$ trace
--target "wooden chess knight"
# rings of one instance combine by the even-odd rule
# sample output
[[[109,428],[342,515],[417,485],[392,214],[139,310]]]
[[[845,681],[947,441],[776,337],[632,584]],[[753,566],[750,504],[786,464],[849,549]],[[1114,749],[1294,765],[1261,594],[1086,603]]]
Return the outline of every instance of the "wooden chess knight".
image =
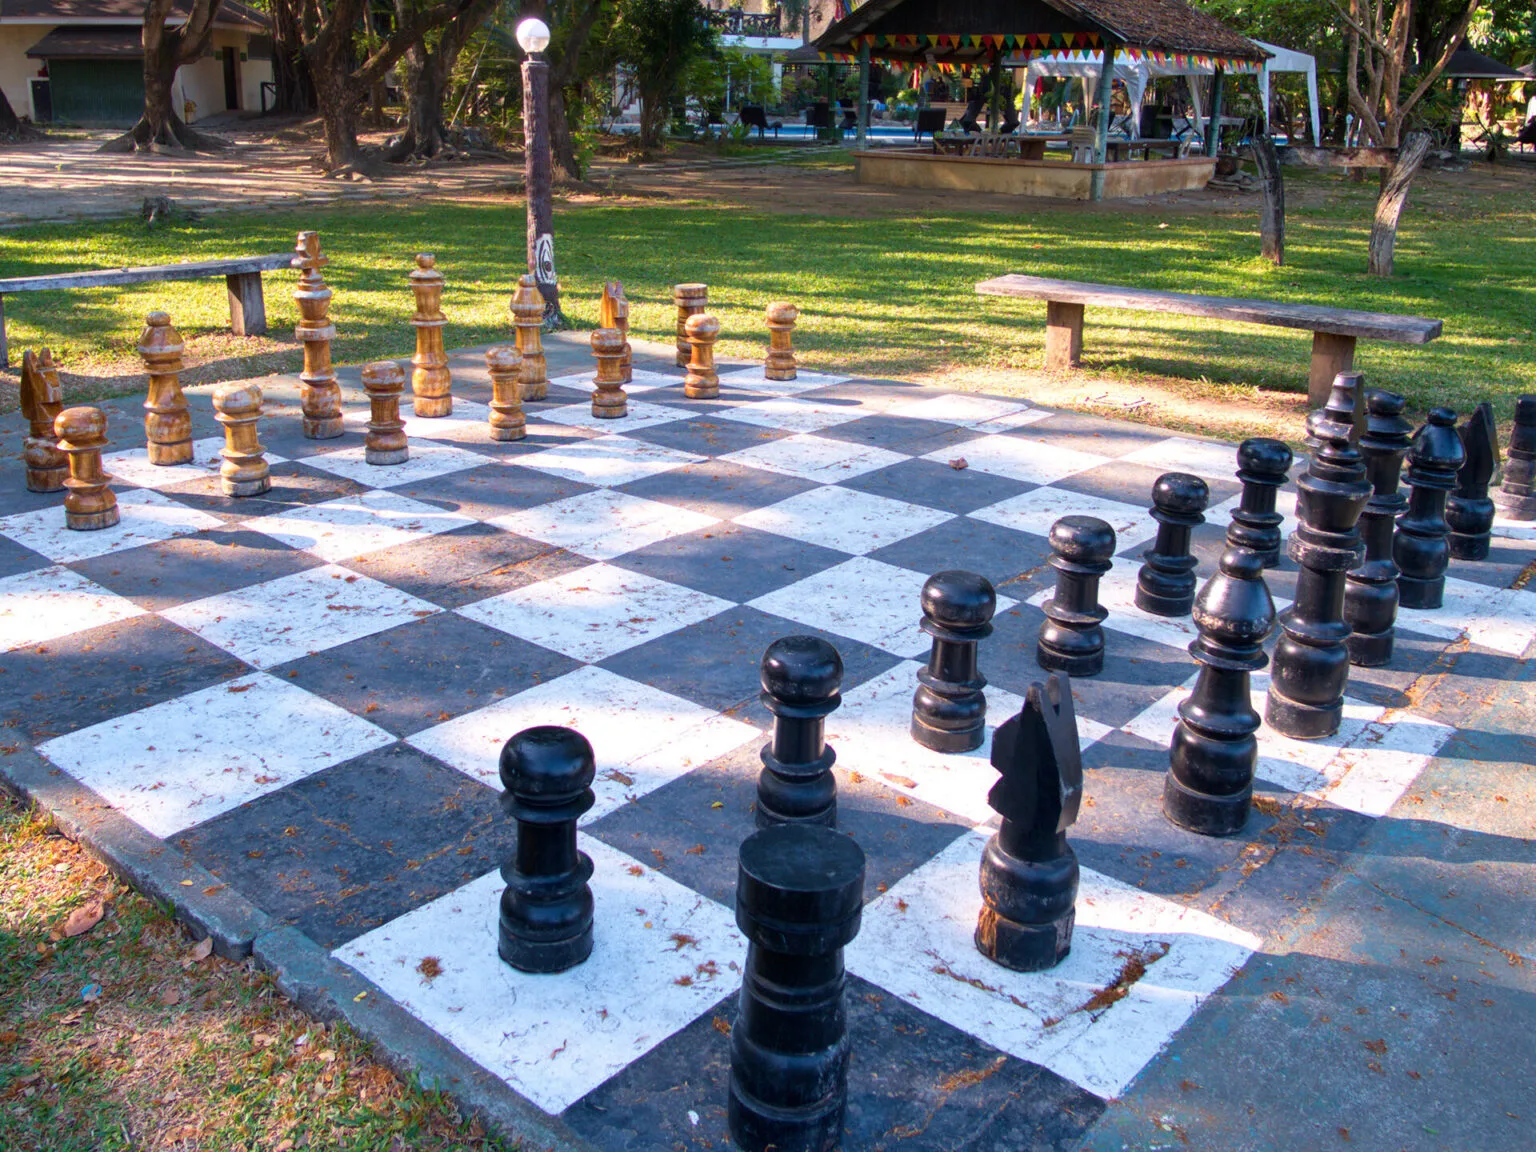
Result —
[[[1030,683],[1022,712],[1001,725],[994,734],[991,764],[1001,775],[987,796],[990,805],[1002,819],[998,832],[987,841],[979,871],[983,906],[974,936],[980,953],[1006,967],[1021,971],[1037,971],[1057,965],[1070,952],[1080,868],[1065,835],[1078,816],[1083,785],[1079,738],[1069,678],[1053,674],[1045,684]]]
[[[50,350],[46,348],[37,353],[27,349],[23,355],[19,400],[23,417],[29,421],[29,434],[24,446],[27,490],[38,493],[51,493],[63,490],[68,471],[67,457],[58,449],[55,422],[62,408],[62,390]]]

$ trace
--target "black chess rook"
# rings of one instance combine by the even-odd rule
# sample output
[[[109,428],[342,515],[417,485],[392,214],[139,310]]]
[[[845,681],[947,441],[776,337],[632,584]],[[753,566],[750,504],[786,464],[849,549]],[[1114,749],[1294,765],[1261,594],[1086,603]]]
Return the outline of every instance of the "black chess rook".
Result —
[[[1462,560],[1483,560],[1489,557],[1491,546],[1491,531],[1495,515],[1495,505],[1488,492],[1498,467],[1499,452],[1492,405],[1484,400],[1458,430],[1466,459],[1457,476],[1457,485],[1446,501],[1446,518],[1449,531],[1448,544],[1451,557]]]
[[[1111,568],[1116,540],[1113,528],[1102,519],[1071,514],[1054,522],[1048,537],[1053,554],[1049,562],[1057,573],[1054,595],[1042,605],[1046,619],[1042,622],[1037,647],[1037,662],[1043,669],[1080,677],[1095,675],[1102,671],[1104,662],[1104,637],[1101,625],[1108,612],[1098,603],[1099,579]]]
[[[1407,499],[1400,491],[1400,477],[1404,458],[1411,442],[1412,426],[1402,417],[1407,401],[1400,394],[1372,389],[1366,395],[1367,416],[1366,429],[1358,442],[1373,492],[1359,520],[1365,552],[1363,562],[1347,574],[1343,617],[1352,629],[1347,644],[1351,665],[1376,668],[1390,663],[1394,645],[1394,626],[1399,603],[1397,566],[1393,558],[1393,542],[1396,519],[1407,507]]]
[[[1197,583],[1195,572],[1198,563],[1190,550],[1192,530],[1204,521],[1203,513],[1209,503],[1209,489],[1204,480],[1191,474],[1169,472],[1159,477],[1153,487],[1151,516],[1159,525],[1153,546],[1143,553],[1144,563],[1139,572],[1134,600],[1137,606],[1150,613],[1168,617],[1179,617],[1189,614],[1194,601]]]
[[[500,904],[498,954],[510,966],[529,973],[561,972],[586,960],[593,949],[593,897],[588,883],[593,873],[593,861],[577,847],[577,819],[594,804],[595,759],[589,741],[569,728],[539,725],[519,732],[505,743],[500,758],[503,810],[517,822],[517,841],[514,856],[500,870],[506,885]]]
[[[755,817],[759,827],[799,823],[836,827],[836,780],[831,771],[836,751],[825,743],[825,717],[841,705],[840,688],[843,672],[842,658],[832,645],[817,637],[800,635],[782,638],[770,644],[761,661],[761,701],[775,717],[772,740],[762,748]]]
[[[1278,566],[1283,541],[1282,530],[1283,516],[1275,510],[1278,489],[1286,482],[1293,460],[1291,449],[1283,441],[1267,438],[1251,438],[1239,445],[1237,477],[1242,485],[1238,507],[1232,512],[1227,534],[1227,544],[1258,552],[1266,569]]]
[[[1277,732],[1299,739],[1317,739],[1335,734],[1342,719],[1344,690],[1348,679],[1350,626],[1342,617],[1346,573],[1360,562],[1363,551],[1357,522],[1372,492],[1360,452],[1351,442],[1362,379],[1360,373],[1341,373],[1335,377],[1326,406],[1308,416],[1308,433],[1322,445],[1312,456],[1306,473],[1298,482],[1298,527],[1288,542],[1289,555],[1300,565],[1294,603],[1280,618],[1283,633],[1276,648],[1264,717]]]
[[[1204,835],[1223,836],[1239,832],[1248,821],[1258,754],[1256,736],[1261,720],[1251,701],[1251,674],[1269,662],[1262,646],[1274,627],[1275,607],[1263,576],[1262,554],[1246,548],[1229,546],[1220,559],[1218,572],[1205,583],[1195,603],[1192,616],[1200,634],[1188,647],[1199,668],[1193,693],[1178,706],[1179,717],[1170,744],[1170,769],[1164,780],[1163,813],[1176,825]]]
[[[1443,606],[1445,576],[1449,562],[1448,525],[1445,514],[1447,496],[1457,483],[1457,476],[1466,458],[1455,424],[1455,411],[1443,407],[1430,410],[1428,422],[1416,431],[1410,448],[1405,479],[1410,490],[1407,511],[1398,517],[1393,556],[1399,570],[1398,584],[1401,606],[1416,609],[1437,609]]]
[[[987,683],[978,666],[979,642],[991,634],[997,596],[991,583],[983,576],[957,569],[937,573],[926,581],[921,594],[922,630],[933,639],[928,664],[918,672],[919,685],[914,694],[910,733],[919,744],[939,752],[964,753],[981,747],[985,739],[986,700],[983,689]]]
[[[1526,395],[1517,400],[1513,426],[1507,446],[1508,458],[1504,468],[1503,480],[1497,496],[1498,505],[1511,520],[1526,521],[1536,519],[1536,395]]]
[[[865,854],[850,837],[819,825],[797,824],[761,829],[740,845],[735,918],[749,944],[736,1016],[731,1032],[728,1120],[732,1141],[745,1152],[826,1152],[839,1146],[846,1108],[849,1057],[843,948],[855,938],[860,926],[865,875]]]
[[[1001,775],[988,794],[988,802],[1003,820],[983,851],[979,879],[983,903],[975,933],[976,948],[989,959],[1016,971],[1039,971],[1056,965],[1070,953],[1080,872],[1077,859],[1065,835],[1079,813],[1083,782],[1079,738],[1069,679],[1053,674],[1045,684],[1030,683],[1022,711],[999,727],[994,736],[991,763]]]

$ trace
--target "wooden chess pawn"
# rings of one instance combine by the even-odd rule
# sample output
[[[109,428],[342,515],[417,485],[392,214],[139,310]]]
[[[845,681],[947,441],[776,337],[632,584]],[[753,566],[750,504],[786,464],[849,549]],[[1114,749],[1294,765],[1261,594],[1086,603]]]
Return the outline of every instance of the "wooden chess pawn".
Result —
[[[910,732],[915,742],[934,751],[961,754],[978,748],[985,742],[986,699],[983,690],[988,682],[978,669],[979,642],[992,633],[992,620],[996,607],[996,593],[991,583],[983,576],[959,570],[945,570],[927,579],[921,592],[922,631],[932,638],[928,664],[917,673],[919,685],[914,693]]]
[[[449,416],[452,410],[451,377],[443,337],[443,329],[447,322],[441,308],[445,279],[435,266],[435,255],[417,254],[416,267],[409,276],[417,308],[411,322],[418,334],[411,381],[415,415],[424,418],[437,418]]]
[[[680,367],[689,367],[692,350],[687,330],[687,324],[690,317],[704,312],[708,306],[706,285],[698,283],[685,283],[674,286],[674,302],[676,309],[676,364]]]
[[[332,343],[337,332],[328,315],[333,294],[322,278],[321,271],[330,261],[321,253],[318,232],[308,231],[298,233],[295,254],[289,264],[301,272],[293,298],[300,309],[300,320],[295,330],[295,337],[303,347],[304,364],[300,375],[303,436],[320,440],[341,437],[344,431],[340,389],[332,364]]]
[[[27,490],[38,493],[51,493],[63,490],[68,472],[67,458],[58,448],[54,425],[62,406],[62,390],[50,350],[46,348],[37,353],[27,350],[23,355],[19,400],[22,414],[29,422],[29,434],[24,446]]]
[[[520,277],[510,304],[515,330],[516,348],[522,358],[521,380],[523,401],[543,401],[548,395],[547,361],[542,345],[542,330],[545,302],[533,274],[525,274]]]
[[[224,428],[226,444],[221,453],[220,480],[224,494],[233,497],[250,497],[268,492],[272,485],[263,446],[258,441],[258,425],[262,414],[263,392],[254,382],[222,384],[215,388],[212,397],[217,419]]]
[[[599,327],[617,329],[624,340],[622,361],[620,367],[622,383],[628,384],[633,381],[632,349],[628,340],[629,322],[629,306],[621,282],[605,283],[599,307]]]
[[[713,399],[719,396],[719,380],[714,361],[714,345],[720,329],[719,321],[711,315],[702,312],[689,317],[686,323],[686,334],[691,350],[687,375],[684,382],[684,395],[690,399]]]
[[[361,371],[362,384],[370,402],[370,416],[365,439],[365,463],[378,466],[401,464],[409,459],[408,441],[399,412],[399,403],[404,390],[405,373],[398,363],[389,360],[367,364]]]
[[[1447,499],[1446,518],[1449,529],[1448,544],[1451,557],[1462,560],[1482,560],[1488,558],[1491,548],[1491,531],[1496,509],[1488,493],[1499,463],[1497,434],[1491,403],[1484,401],[1476,406],[1471,416],[1460,426],[1459,433],[1465,455],[1465,462],[1458,473],[1457,486]]]
[[[764,377],[769,380],[788,381],[796,379],[797,365],[792,345],[793,328],[798,317],[798,310],[795,305],[785,302],[775,302],[768,305],[766,311],[766,320],[770,333],[770,344],[764,367]]]
[[[1507,446],[1508,458],[1501,487],[1497,495],[1498,504],[1511,520],[1526,521],[1536,519],[1536,395],[1526,395],[1517,399],[1513,426]]]
[[[492,386],[489,422],[490,438],[497,441],[516,441],[526,437],[526,419],[522,407],[522,388],[520,378],[522,370],[522,358],[514,347],[498,346],[489,350],[486,355],[487,367]]]
[[[155,311],[148,314],[138,348],[149,375],[148,395],[144,405],[148,456],[150,463],[167,466],[190,463],[193,457],[190,413],[178,378],[183,365],[183,341],[164,311]]]
[[[767,648],[760,665],[761,701],[774,716],[772,739],[759,752],[763,764],[757,787],[756,822],[760,828],[776,824],[805,823],[836,827],[836,781],[831,770],[836,758],[834,749],[825,743],[824,718],[839,706],[843,664],[837,649],[821,638],[799,635],[778,639]]]
[[[516,852],[500,869],[506,884],[500,903],[498,955],[514,968],[531,973],[558,973],[586,960],[592,951],[594,902],[589,882],[594,870],[591,858],[577,848],[577,821],[594,803],[595,758],[590,743],[577,732],[565,727],[541,726],[522,730],[506,742],[500,755],[499,772],[504,791],[501,800],[503,811],[517,822]]]
[[[106,417],[99,408],[81,406],[63,410],[55,420],[55,433],[58,438],[58,450],[68,458],[69,478],[64,481],[65,493],[64,505],[66,527],[75,530],[93,530],[111,527],[119,523],[120,514],[115,495],[108,486],[111,476],[102,470],[102,452],[106,445]]]
[[[823,1152],[837,1148],[845,1123],[849,1045],[843,951],[860,929],[866,868],[865,853],[852,838],[825,827],[800,824],[760,829],[740,844],[735,906],[737,923],[748,943],[736,1019],[730,1031],[730,1071],[727,1117],[732,1142],[744,1152]]]
[[[1071,514],[1054,522],[1048,537],[1052,553],[1049,563],[1057,572],[1055,592],[1042,606],[1045,618],[1040,627],[1036,658],[1042,668],[1075,676],[1091,676],[1103,671],[1105,642],[1101,623],[1109,613],[1099,602],[1099,579],[1111,568],[1116,541],[1113,527],[1099,518]]]
[[[627,397],[623,387],[622,372],[624,341],[622,333],[613,328],[598,328],[591,333],[590,344],[597,363],[592,400],[592,413],[594,417],[607,419],[627,416]]]

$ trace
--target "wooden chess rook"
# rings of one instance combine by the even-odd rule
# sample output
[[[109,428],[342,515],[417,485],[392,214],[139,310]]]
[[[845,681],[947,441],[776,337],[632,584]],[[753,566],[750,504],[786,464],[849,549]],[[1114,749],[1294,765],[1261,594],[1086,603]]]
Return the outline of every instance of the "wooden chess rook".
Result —
[[[362,383],[370,402],[370,417],[365,440],[365,462],[371,465],[384,466],[405,463],[409,458],[408,440],[399,413],[399,404],[404,390],[405,374],[396,361],[380,361],[366,365],[361,372]]]
[[[82,406],[63,410],[55,420],[55,433],[58,438],[57,449],[67,457],[70,476],[64,481],[65,493],[64,506],[66,527],[75,530],[94,530],[112,527],[120,522],[120,514],[115,494],[108,486],[111,476],[102,470],[102,453],[106,445],[106,417],[99,408]]]
[[[486,355],[487,369],[492,383],[492,399],[490,404],[489,429],[491,439],[505,442],[523,439],[526,435],[526,419],[522,407],[522,387],[521,383],[522,359],[515,347],[499,346],[489,350]]]
[[[590,345],[597,362],[591,408],[593,417],[604,419],[622,418],[627,415],[627,397],[623,387],[622,364],[624,353],[624,335],[615,328],[598,328],[591,334]]]
[[[705,311],[708,305],[706,285],[698,283],[685,283],[674,286],[674,302],[676,309],[676,366],[688,367],[690,363],[691,349],[687,328],[689,318]]]
[[[604,286],[599,309],[599,327],[616,329],[624,340],[621,367],[621,383],[631,383],[633,379],[632,349],[628,340],[629,322],[629,307],[621,282],[607,282]]]
[[[263,394],[259,386],[251,382],[221,384],[216,388],[211,396],[217,419],[224,429],[226,443],[221,452],[220,481],[224,494],[233,497],[247,497],[267,493],[271,487],[269,467],[258,439],[259,423],[262,414]]]
[[[766,320],[770,333],[770,344],[764,367],[764,377],[769,380],[788,381],[796,379],[797,365],[792,345],[793,328],[798,317],[798,310],[795,305],[785,302],[775,302],[768,305],[766,311]]]
[[[516,349],[522,358],[521,380],[523,401],[543,401],[548,395],[547,361],[542,345],[542,328],[545,303],[533,274],[525,274],[520,277],[510,304],[515,330]]]
[[[144,405],[148,458],[152,464],[167,466],[190,463],[193,457],[190,413],[178,378],[183,365],[183,341],[164,311],[153,311],[146,318],[146,327],[141,337],[138,349],[149,375],[148,395]]]
[[[25,442],[23,456],[26,469],[26,488],[35,493],[51,493],[63,490],[68,472],[67,458],[58,448],[54,425],[62,406],[62,390],[50,350],[46,348],[37,353],[28,350],[23,353],[19,398],[22,413],[29,423],[29,435]]]
[[[322,278],[321,271],[330,261],[321,253],[318,232],[306,231],[298,234],[295,254],[289,265],[300,270],[299,284],[292,297],[300,309],[300,320],[295,330],[295,338],[302,344],[304,361],[300,376],[303,435],[307,438],[322,440],[340,437],[344,430],[340,390],[332,364],[331,347],[336,331],[328,315],[333,294]]]
[[[443,329],[447,322],[441,308],[445,277],[435,268],[435,255],[422,253],[416,256],[416,268],[409,276],[417,308],[411,322],[417,333],[416,352],[411,362],[413,367],[411,381],[416,417],[437,418],[449,416],[452,410],[451,377],[443,337]]]
[[[719,396],[719,380],[714,361],[714,347],[720,328],[718,320],[711,315],[701,312],[689,317],[686,323],[686,335],[691,352],[684,384],[684,395],[690,399],[713,399]]]

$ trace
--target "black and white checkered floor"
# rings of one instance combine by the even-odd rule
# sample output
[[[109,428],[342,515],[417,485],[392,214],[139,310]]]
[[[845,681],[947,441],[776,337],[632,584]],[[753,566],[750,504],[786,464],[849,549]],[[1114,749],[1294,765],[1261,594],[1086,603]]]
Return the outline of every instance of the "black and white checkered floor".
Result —
[[[23,492],[19,461],[7,461],[0,507],[0,679],[5,717],[52,763],[279,921],[294,925],[515,1091],[599,1148],[723,1147],[727,1037],[744,951],[731,911],[736,846],[747,833],[767,715],[757,699],[757,661],[773,638],[808,631],[834,642],[847,665],[843,705],[827,722],[838,755],[841,825],[869,855],[864,929],[847,953],[854,1046],[847,1148],[1067,1148],[1335,868],[1342,853],[1394,803],[1455,730],[1454,692],[1421,702],[1413,687],[1438,670],[1448,644],[1492,678],[1536,639],[1536,594],[1508,587],[1536,551],[1530,529],[1501,523],[1489,562],[1455,565],[1442,612],[1402,612],[1394,665],[1353,676],[1343,731],[1316,744],[1261,734],[1261,797],[1248,830],[1231,840],[1201,839],[1166,824],[1158,806],[1175,706],[1192,681],[1191,622],[1147,616],[1130,602],[1140,553],[1155,533],[1148,493],[1161,471],[1194,471],[1210,483],[1213,507],[1195,542],[1207,576],[1238,494],[1233,448],[996,398],[809,373],[775,384],[754,368],[724,368],[719,400],[687,401],[672,365],[638,360],[627,419],[593,420],[588,371],[555,377],[520,443],[489,441],[483,364],[459,354],[452,417],[408,421],[411,461],[383,469],[363,462],[361,394],[350,390],[346,437],[304,441],[291,388],[272,384],[263,432],[275,485],[265,498],[224,499],[213,471],[220,442],[206,394],[193,394],[197,463],[172,469],[148,465],[129,403],[109,407],[121,526],[100,532],[67,532],[58,497]],[[991,773],[986,756],[929,754],[906,735],[911,695],[926,639],[918,630],[918,590],[931,572],[956,566],[985,573],[1000,591],[996,633],[982,646],[991,718],[1001,723],[1039,672],[1033,644],[1052,577],[1045,537],[1053,520],[1072,511],[1104,517],[1118,531],[1118,558],[1103,587],[1110,660],[1103,676],[1074,682],[1087,774],[1085,806],[1072,838],[1084,867],[1073,953],[1057,970],[1027,976],[993,967],[972,948]],[[588,963],[561,976],[522,976],[495,956],[497,869],[513,838],[497,804],[497,753],[505,738],[531,724],[571,724],[598,754],[597,804],[581,821],[582,846],[596,861],[597,946]],[[1294,586],[1293,563],[1269,574],[1279,604]]]

